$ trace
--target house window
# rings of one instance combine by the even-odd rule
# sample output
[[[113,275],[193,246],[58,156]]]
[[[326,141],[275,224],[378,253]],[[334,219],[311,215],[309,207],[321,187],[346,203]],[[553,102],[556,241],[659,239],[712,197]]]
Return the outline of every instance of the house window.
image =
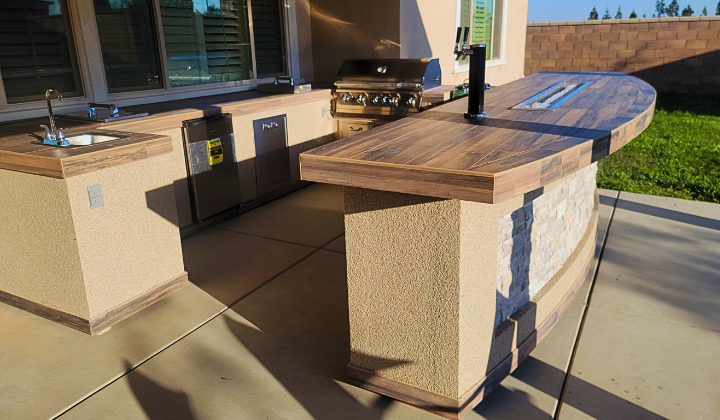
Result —
[[[151,0],[94,0],[94,6],[108,91],[112,93],[162,88],[162,82],[155,28],[152,17],[152,5]]]
[[[11,104],[42,99],[48,87],[58,89],[65,97],[82,96],[83,92],[66,1],[62,0],[13,0],[0,3],[0,72],[4,89],[0,94],[0,102]]]
[[[78,102],[111,100],[123,102],[178,92],[205,90],[196,85],[212,85],[216,91],[226,91],[240,85],[251,86],[257,79],[288,74],[285,32],[285,0],[0,0],[0,114],[15,115],[24,111],[38,111],[45,106],[40,103],[26,104],[44,99],[44,92],[50,88],[58,89],[64,97],[81,97],[64,106],[77,106]],[[73,29],[87,37],[77,45],[90,46],[87,50],[76,50]],[[93,6],[94,21],[81,18],[88,2]],[[100,78],[104,71],[105,91],[94,82]],[[83,87],[83,80],[88,88],[87,98]],[[97,39],[91,38],[96,26]]]
[[[459,0],[458,26],[470,28],[471,32],[469,39],[469,44],[485,44],[487,48],[487,59],[490,60],[502,59],[502,26],[504,22],[503,12],[504,10],[504,0]],[[468,59],[464,59],[464,64],[467,64]]]
[[[253,74],[248,5],[246,0],[160,0],[160,9],[164,38],[170,87],[175,87],[253,79]]]

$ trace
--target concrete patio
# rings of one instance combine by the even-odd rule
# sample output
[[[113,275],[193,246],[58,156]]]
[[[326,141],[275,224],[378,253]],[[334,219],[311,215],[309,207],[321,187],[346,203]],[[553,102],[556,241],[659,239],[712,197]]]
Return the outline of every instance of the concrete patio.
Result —
[[[120,323],[101,336],[92,337],[6,305],[0,307],[0,419],[322,419],[440,419],[434,415],[347,384],[345,378],[349,347],[343,230],[342,187],[315,184],[183,240],[184,261],[192,284],[156,305]],[[720,226],[720,205],[602,190],[599,234],[595,263],[580,293],[554,329],[513,374],[465,419],[720,419]]]

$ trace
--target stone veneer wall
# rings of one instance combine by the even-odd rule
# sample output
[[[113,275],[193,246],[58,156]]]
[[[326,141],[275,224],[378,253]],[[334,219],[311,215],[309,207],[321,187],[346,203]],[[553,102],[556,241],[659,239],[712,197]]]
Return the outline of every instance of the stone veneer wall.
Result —
[[[586,232],[594,207],[596,189],[595,185],[597,162],[563,179],[561,183],[500,220],[498,239],[498,253],[497,290],[495,326],[499,325],[533,298],[563,266]]]
[[[720,94],[720,16],[684,17],[533,23],[528,23],[526,45],[525,75],[546,71],[615,71],[631,74],[648,82],[659,92],[671,92],[710,94]]]

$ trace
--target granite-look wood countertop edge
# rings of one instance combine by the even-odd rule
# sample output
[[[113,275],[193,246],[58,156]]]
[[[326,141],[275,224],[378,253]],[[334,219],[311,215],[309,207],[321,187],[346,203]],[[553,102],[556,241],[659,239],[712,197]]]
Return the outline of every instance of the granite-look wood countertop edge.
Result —
[[[404,193],[488,203],[498,203],[539,188],[573,173],[614,152],[644,131],[651,122],[655,106],[656,92],[649,84],[632,76],[616,73],[576,73],[544,72],[498,87],[488,93],[486,105],[489,116],[484,122],[467,122],[462,117],[466,100],[459,100],[364,133],[301,154],[301,177],[305,180]],[[579,94],[555,112],[539,111],[514,111],[509,108],[559,81],[591,81],[584,98]]]
[[[20,135],[0,140],[0,147],[3,142],[26,143],[30,144],[34,150],[23,152],[0,150],[0,169],[8,170],[62,179],[67,178],[169,153],[173,151],[172,140],[169,136],[143,133],[136,133],[103,129],[92,129],[78,128],[67,132],[68,137],[77,132],[90,132],[102,134],[123,136],[125,138],[87,146],[62,148],[55,146],[42,145],[37,138],[30,135]]]
[[[123,135],[129,138],[81,147],[61,148],[39,144],[40,129],[32,121],[27,124],[33,130],[3,137],[0,125],[0,169],[16,171],[58,178],[65,178],[172,152],[172,143],[169,137],[153,134],[173,129],[181,129],[183,121],[223,113],[230,113],[234,116],[253,114],[281,108],[330,99],[330,89],[321,89],[299,94],[281,94],[214,103],[206,98],[197,98],[198,108],[184,107],[156,113],[146,117],[105,124],[81,123],[65,131],[67,135],[85,132],[92,132]],[[172,107],[172,103],[155,105]],[[133,108],[142,108],[141,104]]]

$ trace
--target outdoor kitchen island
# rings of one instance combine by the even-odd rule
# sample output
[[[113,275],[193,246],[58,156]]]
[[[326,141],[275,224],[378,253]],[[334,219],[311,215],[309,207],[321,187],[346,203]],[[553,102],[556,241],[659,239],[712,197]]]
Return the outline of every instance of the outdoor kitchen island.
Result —
[[[595,249],[598,199],[595,183],[596,161],[614,152],[641,133],[651,121],[655,105],[656,90],[639,79],[620,73],[544,72],[486,91],[486,119],[465,119],[466,100],[459,100],[301,154],[301,176],[304,180],[345,185],[345,220],[351,356],[348,371],[350,381],[360,386],[450,418],[462,417],[508,375],[550,331],[585,279]],[[510,109],[529,99],[527,107],[551,109]]]

